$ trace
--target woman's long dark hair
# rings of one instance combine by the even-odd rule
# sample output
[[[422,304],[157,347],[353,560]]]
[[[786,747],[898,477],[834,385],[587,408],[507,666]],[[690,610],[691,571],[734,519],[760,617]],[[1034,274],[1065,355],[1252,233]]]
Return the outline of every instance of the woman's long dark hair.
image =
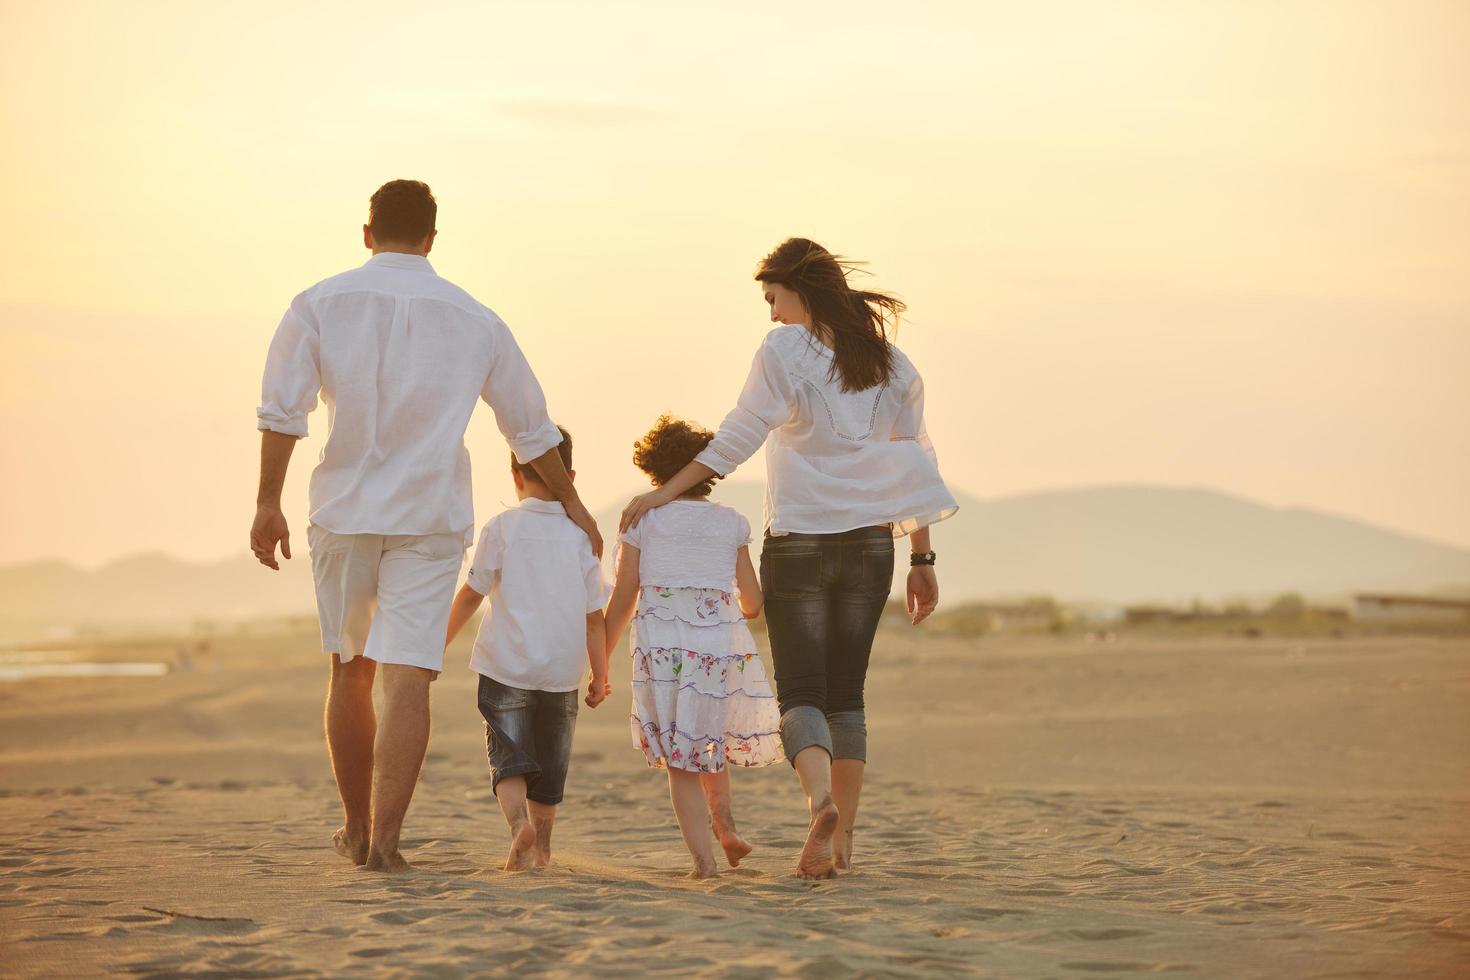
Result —
[[[834,352],[831,380],[840,379],[843,392],[861,391],[888,382],[894,369],[894,356],[889,335],[890,325],[896,330],[898,316],[906,309],[904,302],[886,293],[851,289],[847,277],[857,264],[847,261],[808,239],[794,238],[786,240],[761,261],[754,278],[764,283],[778,283],[798,293],[813,322],[805,325],[815,331],[825,331]]]

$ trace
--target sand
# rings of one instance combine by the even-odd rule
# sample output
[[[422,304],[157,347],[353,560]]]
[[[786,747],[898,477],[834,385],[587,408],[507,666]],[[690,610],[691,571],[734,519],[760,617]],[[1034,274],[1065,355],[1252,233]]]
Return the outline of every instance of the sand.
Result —
[[[789,875],[805,827],[796,780],[787,768],[734,773],[738,820],[757,850],[741,867],[707,883],[680,879],[689,865],[666,801],[665,782],[628,743],[625,664],[615,698],[594,712],[583,707],[552,869],[517,875],[499,873],[507,836],[490,793],[464,641],[434,691],[435,731],[404,839],[413,874],[387,878],[347,866],[328,846],[339,817],[319,726],[324,670],[311,637],[219,641],[189,669],[158,678],[46,679],[0,685],[0,971],[13,976],[127,974],[460,976],[499,973],[599,976],[1083,976],[1167,972],[1214,977],[1449,976],[1470,969],[1470,642],[1428,639],[1321,640],[960,638],[888,626],[880,634],[870,685],[871,760],[853,870],[836,882],[802,883]]]

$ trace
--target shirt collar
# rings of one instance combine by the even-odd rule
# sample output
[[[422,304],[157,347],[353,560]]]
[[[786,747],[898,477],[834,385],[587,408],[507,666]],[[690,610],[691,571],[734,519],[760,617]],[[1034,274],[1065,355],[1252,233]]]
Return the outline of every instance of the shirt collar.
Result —
[[[551,500],[550,501],[532,497],[528,497],[518,502],[519,509],[537,513],[565,515],[564,505],[559,501]]]
[[[371,257],[366,264],[370,266],[427,271],[434,271],[428,260],[425,256],[407,253],[391,252],[381,252]]]

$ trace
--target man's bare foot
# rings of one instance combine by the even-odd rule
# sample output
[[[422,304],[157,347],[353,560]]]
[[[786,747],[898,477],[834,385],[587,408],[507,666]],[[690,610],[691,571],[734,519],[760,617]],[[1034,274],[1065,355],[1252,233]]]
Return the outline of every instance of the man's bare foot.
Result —
[[[851,856],[853,845],[853,831],[850,829],[845,831],[839,831],[833,838],[833,859],[835,868],[839,870],[849,870],[851,865]]]
[[[809,833],[799,858],[795,873],[797,877],[808,880],[830,879],[836,876],[832,858],[831,838],[838,824],[839,812],[829,796],[813,813]]]
[[[718,839],[730,867],[738,867],[740,861],[752,851],[752,846],[737,833],[732,830],[726,830],[718,834]]]
[[[522,823],[514,832],[504,871],[521,871],[530,869],[535,865],[536,851],[536,831],[529,823]]]
[[[333,836],[333,847],[337,853],[351,861],[354,865],[361,866],[367,862],[369,845],[368,835],[364,833],[357,835],[350,834],[345,826],[336,831]]]
[[[700,880],[713,878],[718,876],[718,869],[713,859],[707,863],[696,860],[695,865],[688,876],[692,880]]]
[[[386,855],[376,851],[370,851],[363,866],[367,870],[390,874],[396,874],[410,871],[411,867],[396,849]]]

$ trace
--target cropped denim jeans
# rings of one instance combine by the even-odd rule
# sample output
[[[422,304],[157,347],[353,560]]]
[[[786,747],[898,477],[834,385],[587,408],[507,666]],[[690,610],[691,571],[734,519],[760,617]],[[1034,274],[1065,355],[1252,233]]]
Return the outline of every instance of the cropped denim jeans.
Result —
[[[894,542],[889,526],[875,526],[831,534],[791,534],[765,537],[759,563],[785,752],[790,761],[806,747],[821,746],[834,759],[866,760],[864,686],[874,636],[893,582]]]

